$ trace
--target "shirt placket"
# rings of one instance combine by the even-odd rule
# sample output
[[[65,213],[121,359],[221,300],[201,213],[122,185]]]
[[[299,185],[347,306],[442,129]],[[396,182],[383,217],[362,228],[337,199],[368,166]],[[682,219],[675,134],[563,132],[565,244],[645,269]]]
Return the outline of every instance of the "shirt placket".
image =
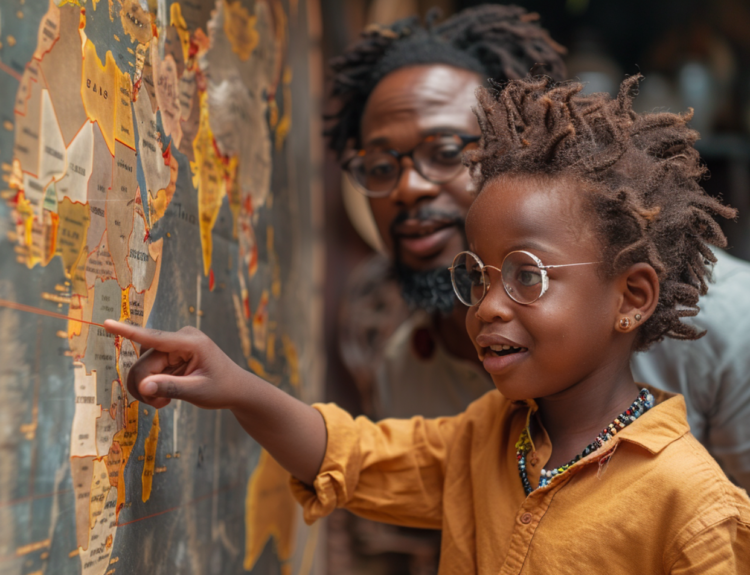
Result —
[[[522,573],[526,558],[535,533],[542,519],[546,513],[556,493],[561,489],[578,473],[587,466],[597,462],[602,466],[602,461],[608,462],[619,443],[619,438],[614,438],[607,446],[587,456],[560,474],[552,478],[549,484],[540,489],[535,489],[525,500],[516,515],[514,528],[505,562],[498,575],[513,575]],[[529,470],[529,478],[533,485],[538,485],[538,466],[541,458],[546,462],[549,458],[551,447],[548,435],[543,429],[543,438],[537,449],[532,439],[532,450],[529,455],[529,462],[535,471]]]
[[[516,514],[515,523],[505,561],[498,575],[515,575],[521,573],[535,533],[541,521],[548,509],[556,492],[566,484],[570,477],[561,475],[558,480],[543,489],[532,492],[525,500]]]

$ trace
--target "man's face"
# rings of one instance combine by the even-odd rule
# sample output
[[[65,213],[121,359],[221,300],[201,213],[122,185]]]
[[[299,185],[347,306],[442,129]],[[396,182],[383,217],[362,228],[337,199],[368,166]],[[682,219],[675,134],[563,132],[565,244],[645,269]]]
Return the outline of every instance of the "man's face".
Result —
[[[445,65],[425,65],[402,68],[389,74],[378,83],[369,98],[362,119],[361,131],[363,148],[392,149],[402,153],[410,151],[428,136],[438,131],[480,136],[478,123],[471,109],[475,102],[474,90],[481,85],[481,77],[476,73]],[[369,199],[374,218],[387,249],[399,264],[417,273],[450,266],[454,256],[464,248],[463,222],[473,199],[468,170],[464,169],[452,181],[440,185],[430,182],[419,175],[408,158],[403,158],[401,179],[389,196]]]

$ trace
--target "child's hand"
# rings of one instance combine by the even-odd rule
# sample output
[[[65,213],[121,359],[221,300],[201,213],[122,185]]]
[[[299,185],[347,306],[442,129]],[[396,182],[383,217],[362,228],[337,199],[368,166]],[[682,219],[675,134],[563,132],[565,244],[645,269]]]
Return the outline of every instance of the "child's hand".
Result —
[[[195,328],[186,327],[177,332],[168,332],[142,328],[108,319],[104,325],[107,331],[141,344],[141,356],[130,371],[126,381],[129,392],[137,399],[157,408],[167,406],[172,398],[187,401],[199,407],[209,409],[218,409],[231,407],[235,400],[234,393],[243,371],[207,336]]]
[[[327,435],[324,420],[318,411],[238,366],[205,335],[195,328],[187,327],[177,332],[165,332],[137,327],[107,319],[104,326],[107,331],[141,344],[140,358],[130,370],[127,383],[128,389],[135,398],[157,408],[165,407],[173,398],[187,401],[203,409],[230,409],[244,429],[267,450],[278,462],[299,479],[309,484],[314,481],[326,451]]]

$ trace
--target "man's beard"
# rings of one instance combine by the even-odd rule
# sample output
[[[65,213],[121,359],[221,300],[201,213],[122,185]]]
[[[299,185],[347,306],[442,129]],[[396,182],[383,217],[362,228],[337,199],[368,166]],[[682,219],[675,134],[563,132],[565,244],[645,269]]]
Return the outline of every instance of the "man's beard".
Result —
[[[403,298],[411,309],[421,309],[430,314],[439,313],[446,315],[450,314],[454,307],[456,299],[452,285],[450,272],[445,266],[423,271],[414,270],[403,263],[400,258],[399,240],[393,231],[396,226],[407,219],[428,220],[437,218],[450,220],[455,227],[464,235],[464,221],[462,215],[424,208],[413,214],[409,214],[404,211],[400,212],[391,225],[391,235],[393,240],[394,252],[393,272],[401,287]]]

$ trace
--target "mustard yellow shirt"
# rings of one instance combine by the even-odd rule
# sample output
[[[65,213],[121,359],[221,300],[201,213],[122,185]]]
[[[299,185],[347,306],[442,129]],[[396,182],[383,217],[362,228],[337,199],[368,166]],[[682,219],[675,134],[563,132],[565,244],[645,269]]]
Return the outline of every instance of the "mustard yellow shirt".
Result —
[[[750,574],[750,502],[745,491],[731,484],[714,460],[689,432],[684,398],[653,390],[658,404],[600,448],[526,498],[518,475],[515,445],[533,406],[508,401],[496,391],[489,392],[458,416],[433,419],[389,419],[374,423],[363,417],[354,419],[335,405],[315,405],[325,418],[328,434],[327,452],[312,489],[292,479],[293,492],[302,505],[308,524],[341,506],[370,519],[406,526],[443,529],[440,574],[628,574]],[[529,456],[527,470],[532,485],[538,485],[539,474],[551,454],[551,444],[544,430],[535,438],[536,458]]]

